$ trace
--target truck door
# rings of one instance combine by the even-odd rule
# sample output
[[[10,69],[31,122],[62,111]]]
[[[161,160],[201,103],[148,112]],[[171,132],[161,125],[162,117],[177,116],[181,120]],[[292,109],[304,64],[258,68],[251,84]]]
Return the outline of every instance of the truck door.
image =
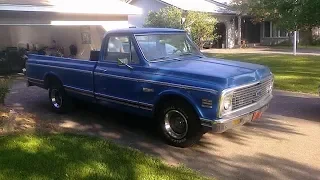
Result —
[[[101,52],[105,52],[103,56],[98,63],[94,74],[95,80],[95,94],[97,99],[111,103],[115,103],[127,106],[138,108],[143,108],[144,104],[139,101],[139,96],[138,96],[141,91],[141,86],[139,81],[141,68],[139,59],[129,36],[117,35],[110,35],[107,39],[105,46],[104,44],[105,51],[102,50]]]

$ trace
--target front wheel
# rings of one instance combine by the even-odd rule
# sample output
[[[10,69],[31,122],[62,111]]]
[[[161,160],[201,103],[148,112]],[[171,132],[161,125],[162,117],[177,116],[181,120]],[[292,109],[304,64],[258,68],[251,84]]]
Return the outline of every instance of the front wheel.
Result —
[[[71,102],[70,99],[66,93],[63,87],[62,86],[55,83],[49,89],[49,98],[51,105],[52,108],[55,112],[60,113],[64,113],[70,110],[71,106]]]
[[[202,137],[203,133],[201,126],[200,121],[197,115],[194,111],[192,107],[185,102],[180,100],[174,100],[163,104],[160,110],[157,115],[158,121],[160,124],[160,131],[166,141],[170,144],[174,146],[181,147],[186,147],[191,146],[198,142],[201,137]]]

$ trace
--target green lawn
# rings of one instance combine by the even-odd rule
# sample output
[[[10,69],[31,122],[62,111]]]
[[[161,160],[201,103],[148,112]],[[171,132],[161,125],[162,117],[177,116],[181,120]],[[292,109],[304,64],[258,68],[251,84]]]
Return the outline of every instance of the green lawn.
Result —
[[[219,58],[231,59],[236,60],[259,64],[265,65],[269,67],[275,76],[275,88],[278,89],[290,91],[317,94],[317,89],[320,84],[320,56],[302,56],[284,55],[272,54],[268,55],[258,54],[207,54],[207,56],[215,56]]]
[[[169,179],[167,180],[175,179],[179,180],[184,179],[206,179],[194,172],[184,167],[171,167],[165,164],[158,159],[146,155],[138,151],[118,146],[107,141],[93,137],[57,134],[59,135],[38,135],[26,134],[22,135],[0,136],[0,179],[8,179],[12,180],[17,179],[105,179]]]

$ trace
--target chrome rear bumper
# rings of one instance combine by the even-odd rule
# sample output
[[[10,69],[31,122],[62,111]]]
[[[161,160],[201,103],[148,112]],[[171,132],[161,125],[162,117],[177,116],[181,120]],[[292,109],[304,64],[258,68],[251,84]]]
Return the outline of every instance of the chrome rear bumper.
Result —
[[[269,103],[272,98],[272,95],[270,95],[250,106],[245,108],[240,111],[238,111],[220,119],[216,120],[201,119],[201,123],[203,126],[211,128],[213,133],[220,133],[224,132],[229,129],[231,129],[235,127],[240,126],[246,123],[251,121],[255,112],[264,112],[268,107]]]

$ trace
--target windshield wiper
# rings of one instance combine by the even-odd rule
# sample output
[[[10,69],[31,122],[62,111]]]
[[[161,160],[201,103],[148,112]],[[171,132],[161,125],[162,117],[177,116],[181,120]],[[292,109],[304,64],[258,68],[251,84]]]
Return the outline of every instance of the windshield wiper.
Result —
[[[169,58],[169,56],[163,56],[165,57],[155,58],[150,61],[163,60]]]
[[[187,52],[179,54],[179,56],[191,55],[194,54],[190,52]]]
[[[192,52],[187,52],[179,54],[179,56],[192,55],[202,58],[203,58],[203,56],[191,53]]]

